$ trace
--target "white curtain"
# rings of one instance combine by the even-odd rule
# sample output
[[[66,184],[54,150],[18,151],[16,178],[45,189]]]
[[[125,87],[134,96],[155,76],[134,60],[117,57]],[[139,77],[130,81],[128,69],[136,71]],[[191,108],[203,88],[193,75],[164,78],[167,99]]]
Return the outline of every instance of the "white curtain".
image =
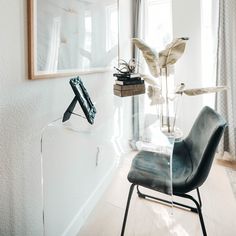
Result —
[[[227,85],[227,92],[217,93],[216,98],[216,109],[225,117],[228,122],[228,126],[224,135],[223,140],[221,143],[220,148],[221,154],[225,151],[230,153],[232,159],[236,160],[236,0],[219,0],[219,8],[218,39],[217,62],[217,85]]]

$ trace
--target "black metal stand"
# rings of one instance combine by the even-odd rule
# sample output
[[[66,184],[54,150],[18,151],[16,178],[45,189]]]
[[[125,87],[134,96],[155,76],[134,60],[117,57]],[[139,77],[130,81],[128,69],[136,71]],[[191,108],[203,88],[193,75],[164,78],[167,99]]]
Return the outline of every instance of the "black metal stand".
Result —
[[[71,114],[72,114],[74,109],[77,102],[77,100],[76,95],[68,107],[63,116],[62,122],[64,122],[70,119]]]
[[[68,107],[63,116],[62,122],[64,122],[70,119],[71,114],[81,117],[85,119],[87,118],[83,116],[73,112],[74,109],[77,102],[77,98],[75,96],[74,98]]]
[[[202,205],[199,189],[197,187],[197,193],[199,202],[190,195],[186,194],[173,194],[176,196],[186,198],[191,200],[195,203],[196,207],[197,208],[187,205],[177,202],[173,201],[173,202],[163,199],[151,196],[140,192],[138,185],[137,186],[137,193],[140,198],[144,198],[144,199],[148,198],[153,199],[161,203],[163,203],[167,205],[172,205],[179,208],[191,211],[191,212],[198,213],[201,225],[203,235],[206,236],[207,236],[207,234],[203,218],[201,209]],[[124,234],[127,218],[130,202],[130,201],[135,184],[132,184],[130,188],[128,197],[127,202],[124,218],[122,228],[121,236],[125,235]]]

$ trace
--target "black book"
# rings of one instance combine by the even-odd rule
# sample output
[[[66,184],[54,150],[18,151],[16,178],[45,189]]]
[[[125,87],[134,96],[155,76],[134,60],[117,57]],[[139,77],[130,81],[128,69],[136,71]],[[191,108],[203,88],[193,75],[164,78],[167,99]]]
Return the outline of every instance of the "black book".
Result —
[[[121,85],[131,85],[140,84],[144,84],[144,79],[143,81],[140,77],[139,79],[135,79],[123,80],[118,80],[118,78],[115,82],[116,84]]]
[[[119,80],[119,78],[126,79],[140,78],[141,77],[139,73],[114,73],[113,76],[118,78]]]
[[[142,80],[141,77],[136,77],[138,78],[117,78],[118,81],[124,81],[128,82],[129,81],[137,81],[135,82]]]

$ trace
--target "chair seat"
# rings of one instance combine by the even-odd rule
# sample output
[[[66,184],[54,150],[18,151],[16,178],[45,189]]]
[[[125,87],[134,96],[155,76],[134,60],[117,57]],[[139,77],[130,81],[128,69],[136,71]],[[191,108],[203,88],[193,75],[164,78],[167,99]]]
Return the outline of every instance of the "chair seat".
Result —
[[[131,168],[128,175],[128,179],[131,183],[156,190],[160,192],[166,193],[170,193],[171,180],[170,177],[169,156],[162,154],[145,151],[140,151],[134,158],[132,162]],[[186,192],[185,183],[187,179],[192,173],[192,166],[191,159],[186,151],[183,156],[183,151],[180,152],[179,150],[183,150],[183,148],[178,148],[177,144],[173,151],[172,168],[173,178],[172,182],[173,186],[173,193],[182,193]]]

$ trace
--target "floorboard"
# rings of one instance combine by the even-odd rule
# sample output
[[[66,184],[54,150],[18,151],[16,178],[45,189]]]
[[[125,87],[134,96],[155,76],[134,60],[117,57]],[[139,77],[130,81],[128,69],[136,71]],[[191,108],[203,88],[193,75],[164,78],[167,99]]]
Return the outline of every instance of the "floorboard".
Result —
[[[156,235],[197,236],[202,235],[198,215],[185,210],[173,208],[149,200],[139,199],[135,189],[132,197],[125,235],[130,236],[156,236]],[[236,201],[233,194],[231,186],[224,167],[215,162],[205,183],[200,189],[203,205],[203,214],[207,230],[209,236],[236,236]],[[128,193],[130,184],[127,179],[127,174],[131,164],[132,159],[135,153],[134,152],[124,157],[109,187],[81,229],[77,236],[116,236],[120,235],[121,226]],[[163,197],[163,194],[154,193],[156,196]],[[181,202],[190,203],[185,200]],[[180,200],[176,198],[174,200]]]

